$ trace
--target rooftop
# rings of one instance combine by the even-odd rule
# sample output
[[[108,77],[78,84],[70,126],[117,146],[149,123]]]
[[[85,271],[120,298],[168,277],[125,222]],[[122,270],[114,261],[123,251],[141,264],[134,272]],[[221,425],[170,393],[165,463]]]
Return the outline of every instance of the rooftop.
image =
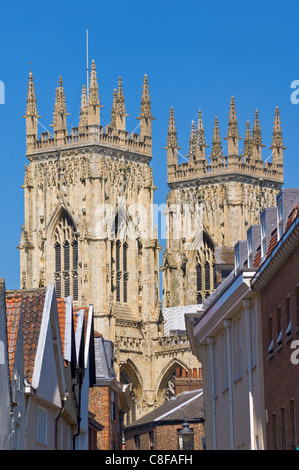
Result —
[[[192,391],[184,392],[176,397],[174,397],[146,415],[127,426],[126,429],[130,429],[144,426],[153,425],[169,424],[169,422],[195,422],[204,421],[204,413],[203,390],[201,389]]]

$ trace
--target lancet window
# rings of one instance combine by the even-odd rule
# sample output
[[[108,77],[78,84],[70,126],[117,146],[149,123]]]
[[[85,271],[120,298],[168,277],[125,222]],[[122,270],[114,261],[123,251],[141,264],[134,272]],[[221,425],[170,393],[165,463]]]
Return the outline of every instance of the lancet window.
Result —
[[[120,221],[118,214],[115,218],[113,226],[113,238],[114,238],[111,242],[111,291],[115,296],[116,302],[127,303],[128,299],[128,281],[129,277],[128,268],[128,245],[125,235],[124,237],[123,225]]]
[[[216,287],[216,274],[215,265],[213,261],[214,257],[214,248],[213,244],[204,231],[203,238],[203,244],[202,249],[198,252],[196,266],[196,302],[200,304],[206,298],[211,294]]]
[[[72,296],[74,301],[78,300],[78,244],[75,227],[72,221],[66,213],[63,213],[58,222],[54,234],[55,272],[54,276],[55,280],[56,294],[57,298]]]

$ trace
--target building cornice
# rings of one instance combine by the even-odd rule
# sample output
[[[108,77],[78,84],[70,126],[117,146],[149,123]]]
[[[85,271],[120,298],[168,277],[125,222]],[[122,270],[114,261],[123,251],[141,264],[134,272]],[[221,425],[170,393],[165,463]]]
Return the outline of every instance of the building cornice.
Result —
[[[193,331],[193,335],[197,338],[197,342],[201,344],[205,341],[207,337],[213,335],[215,331],[229,316],[238,303],[250,292],[250,282],[255,272],[253,269],[247,269],[239,272],[228,285],[226,289],[220,293],[220,295],[216,297],[212,304],[206,309],[194,326]]]

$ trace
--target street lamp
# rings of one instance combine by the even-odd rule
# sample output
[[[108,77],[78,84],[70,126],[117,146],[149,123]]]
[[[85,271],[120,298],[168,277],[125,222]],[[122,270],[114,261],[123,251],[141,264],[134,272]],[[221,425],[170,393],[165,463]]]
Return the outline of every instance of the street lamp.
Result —
[[[182,428],[178,430],[178,442],[179,450],[193,450],[194,448],[194,433],[187,422],[182,423]]]

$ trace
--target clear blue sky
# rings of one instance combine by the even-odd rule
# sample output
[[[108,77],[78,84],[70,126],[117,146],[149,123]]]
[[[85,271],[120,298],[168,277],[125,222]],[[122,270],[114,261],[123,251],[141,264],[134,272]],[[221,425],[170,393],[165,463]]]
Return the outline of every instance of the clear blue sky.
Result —
[[[60,74],[63,77],[68,109],[73,126],[77,125],[79,109],[77,101],[85,75],[86,64],[85,47],[85,33],[89,29],[89,56],[96,61],[104,120],[109,120],[113,90],[117,83],[118,76],[122,76],[128,114],[128,130],[133,131],[137,125],[143,75],[148,73],[153,113],[156,119],[153,123],[153,165],[155,185],[159,187],[155,194],[155,202],[163,204],[167,191],[165,146],[170,105],[174,107],[181,153],[187,154],[191,119],[196,119],[198,110],[202,109],[207,139],[210,144],[214,118],[218,116],[222,138],[226,134],[230,96],[235,95],[240,132],[244,136],[246,120],[253,120],[255,108],[259,110],[264,145],[263,158],[269,157],[275,106],[280,108],[285,146],[285,187],[298,187],[299,106],[291,103],[291,82],[299,79],[299,2],[292,1],[194,0],[179,1],[175,0],[123,1],[34,0],[22,1],[11,0],[0,4],[0,80],[5,83],[5,104],[0,106],[0,155],[1,161],[0,184],[1,199],[0,214],[0,276],[6,278],[7,288],[19,288],[19,253],[16,248],[19,243],[23,219],[23,183],[25,158],[25,123],[23,118],[30,61],[35,79],[39,111],[43,125],[48,128],[52,121],[55,88]]]

